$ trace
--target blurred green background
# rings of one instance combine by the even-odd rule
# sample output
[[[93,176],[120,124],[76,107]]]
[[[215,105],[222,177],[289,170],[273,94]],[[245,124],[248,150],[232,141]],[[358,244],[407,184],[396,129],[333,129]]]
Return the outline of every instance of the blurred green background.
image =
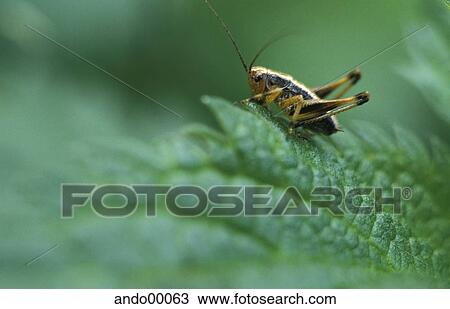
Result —
[[[177,226],[158,218],[149,228],[148,220],[139,215],[120,220],[106,220],[90,214],[71,220],[60,220],[59,187],[61,182],[95,182],[100,180],[83,174],[72,163],[83,146],[89,148],[93,140],[120,143],[121,137],[151,144],[154,138],[177,132],[184,125],[195,122],[216,126],[209,112],[198,98],[205,94],[221,96],[232,101],[248,97],[249,89],[239,61],[221,27],[200,0],[147,0],[49,1],[1,0],[0,5],[0,167],[2,198],[0,212],[0,287],[88,287],[183,286],[182,278],[191,276],[183,268],[189,260],[178,260],[177,251],[191,252],[193,261],[199,260],[185,238],[205,237],[205,246],[209,246],[208,238],[193,224],[182,220]],[[307,85],[317,87],[346,72],[424,25],[428,27],[362,65],[363,78],[351,93],[367,90],[372,94],[370,103],[340,116],[343,128],[354,120],[365,120],[388,130],[395,124],[411,131],[425,141],[432,135],[449,142],[448,124],[442,114],[449,114],[448,101],[436,110],[427,101],[427,92],[409,81],[427,72],[414,69],[414,44],[432,41],[440,31],[435,25],[441,13],[448,19],[448,8],[444,1],[415,0],[343,1],[285,0],[281,1],[261,0],[232,1],[214,0],[214,4],[231,29],[248,60],[268,38],[285,29],[298,33],[277,43],[259,58],[258,64],[290,74]],[[182,115],[180,119],[29,29],[26,24],[34,28]],[[199,274],[188,286],[252,286],[266,270],[248,273],[225,282],[207,282]],[[315,286],[330,286],[319,269],[310,269]],[[56,244],[58,248],[30,266],[24,266],[31,258]],[[162,234],[171,235],[169,242],[156,252],[151,249]],[[144,271],[149,264],[160,267],[157,281]],[[216,235],[225,243],[230,242],[239,247],[239,240],[229,240],[226,235]],[[215,270],[198,266],[197,272],[206,274]],[[448,65],[448,49],[443,49],[444,65]],[[168,260],[177,266],[168,270],[163,267]],[[213,245],[207,249],[215,254]]]

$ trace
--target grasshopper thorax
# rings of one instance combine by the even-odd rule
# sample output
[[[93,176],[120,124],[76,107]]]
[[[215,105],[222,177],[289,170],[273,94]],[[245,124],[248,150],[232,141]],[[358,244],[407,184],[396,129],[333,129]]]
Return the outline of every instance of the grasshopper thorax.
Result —
[[[276,88],[282,89],[283,96],[281,98],[285,97],[289,97],[293,95],[302,95],[303,99],[307,100],[314,99],[318,99],[318,97],[309,89],[304,85],[293,78],[292,76],[260,66],[254,66],[256,67],[251,67],[248,73],[248,80],[251,91],[253,95],[255,95],[268,92]]]

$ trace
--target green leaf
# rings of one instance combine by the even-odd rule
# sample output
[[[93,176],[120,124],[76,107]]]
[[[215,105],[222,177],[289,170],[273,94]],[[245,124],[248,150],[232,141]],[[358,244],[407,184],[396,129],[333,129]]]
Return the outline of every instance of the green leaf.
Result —
[[[317,137],[310,141],[289,136],[283,126],[258,106],[250,105],[248,112],[220,98],[204,97],[203,101],[217,118],[221,131],[198,125],[190,126],[174,136],[156,141],[150,145],[135,143],[121,143],[121,147],[95,147],[86,155],[96,163],[90,170],[94,178],[103,182],[140,183],[196,184],[205,187],[220,184],[242,184],[273,185],[275,197],[289,186],[296,186],[307,199],[313,186],[333,185],[345,189],[357,186],[410,187],[413,191],[412,199],[403,203],[403,212],[400,216],[387,213],[334,216],[324,209],[319,216],[308,217],[288,216],[216,218],[203,217],[192,219],[178,218],[166,213],[160,200],[157,218],[134,218],[142,227],[142,236],[126,230],[121,231],[134,237],[157,238],[146,247],[152,252],[147,265],[137,271],[148,275],[142,285],[178,287],[365,287],[448,286],[450,238],[447,180],[449,173],[449,151],[435,139],[434,152],[430,152],[419,140],[404,130],[396,129],[395,134],[377,129],[365,123],[360,123],[355,126],[359,130],[342,132],[332,139]],[[116,285],[123,287],[133,284],[125,279]],[[268,274],[274,279],[264,283],[260,281]],[[147,257],[145,245],[141,256]],[[106,155],[101,149],[108,149],[110,156]],[[164,277],[169,272],[171,280]],[[96,238],[89,240],[95,245]],[[104,168],[99,169],[100,160]]]

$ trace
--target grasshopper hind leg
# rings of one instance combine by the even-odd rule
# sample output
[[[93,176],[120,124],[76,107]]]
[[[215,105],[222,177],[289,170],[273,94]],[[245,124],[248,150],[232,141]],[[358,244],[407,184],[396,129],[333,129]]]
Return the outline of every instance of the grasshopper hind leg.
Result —
[[[322,100],[318,103],[310,105],[308,112],[305,107],[305,113],[300,115],[296,118],[298,126],[326,135],[330,135],[343,130],[340,129],[337,121],[335,115],[364,104],[369,101],[369,92],[363,92],[354,96],[342,99],[328,100]]]
[[[348,73],[344,76],[338,80],[325,85],[320,87],[317,87],[312,89],[315,94],[321,98],[325,98],[327,97],[341,86],[347,84],[334,98],[337,99],[342,97],[352,87],[361,79],[361,71],[357,68]]]

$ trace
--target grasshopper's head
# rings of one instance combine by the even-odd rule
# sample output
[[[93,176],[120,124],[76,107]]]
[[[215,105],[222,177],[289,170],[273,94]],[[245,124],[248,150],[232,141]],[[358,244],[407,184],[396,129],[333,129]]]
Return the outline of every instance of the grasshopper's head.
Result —
[[[252,67],[251,67],[248,72],[248,79],[249,85],[253,95],[259,94],[260,93],[264,93],[267,82],[266,83],[267,75],[267,69],[263,67],[258,66]]]

